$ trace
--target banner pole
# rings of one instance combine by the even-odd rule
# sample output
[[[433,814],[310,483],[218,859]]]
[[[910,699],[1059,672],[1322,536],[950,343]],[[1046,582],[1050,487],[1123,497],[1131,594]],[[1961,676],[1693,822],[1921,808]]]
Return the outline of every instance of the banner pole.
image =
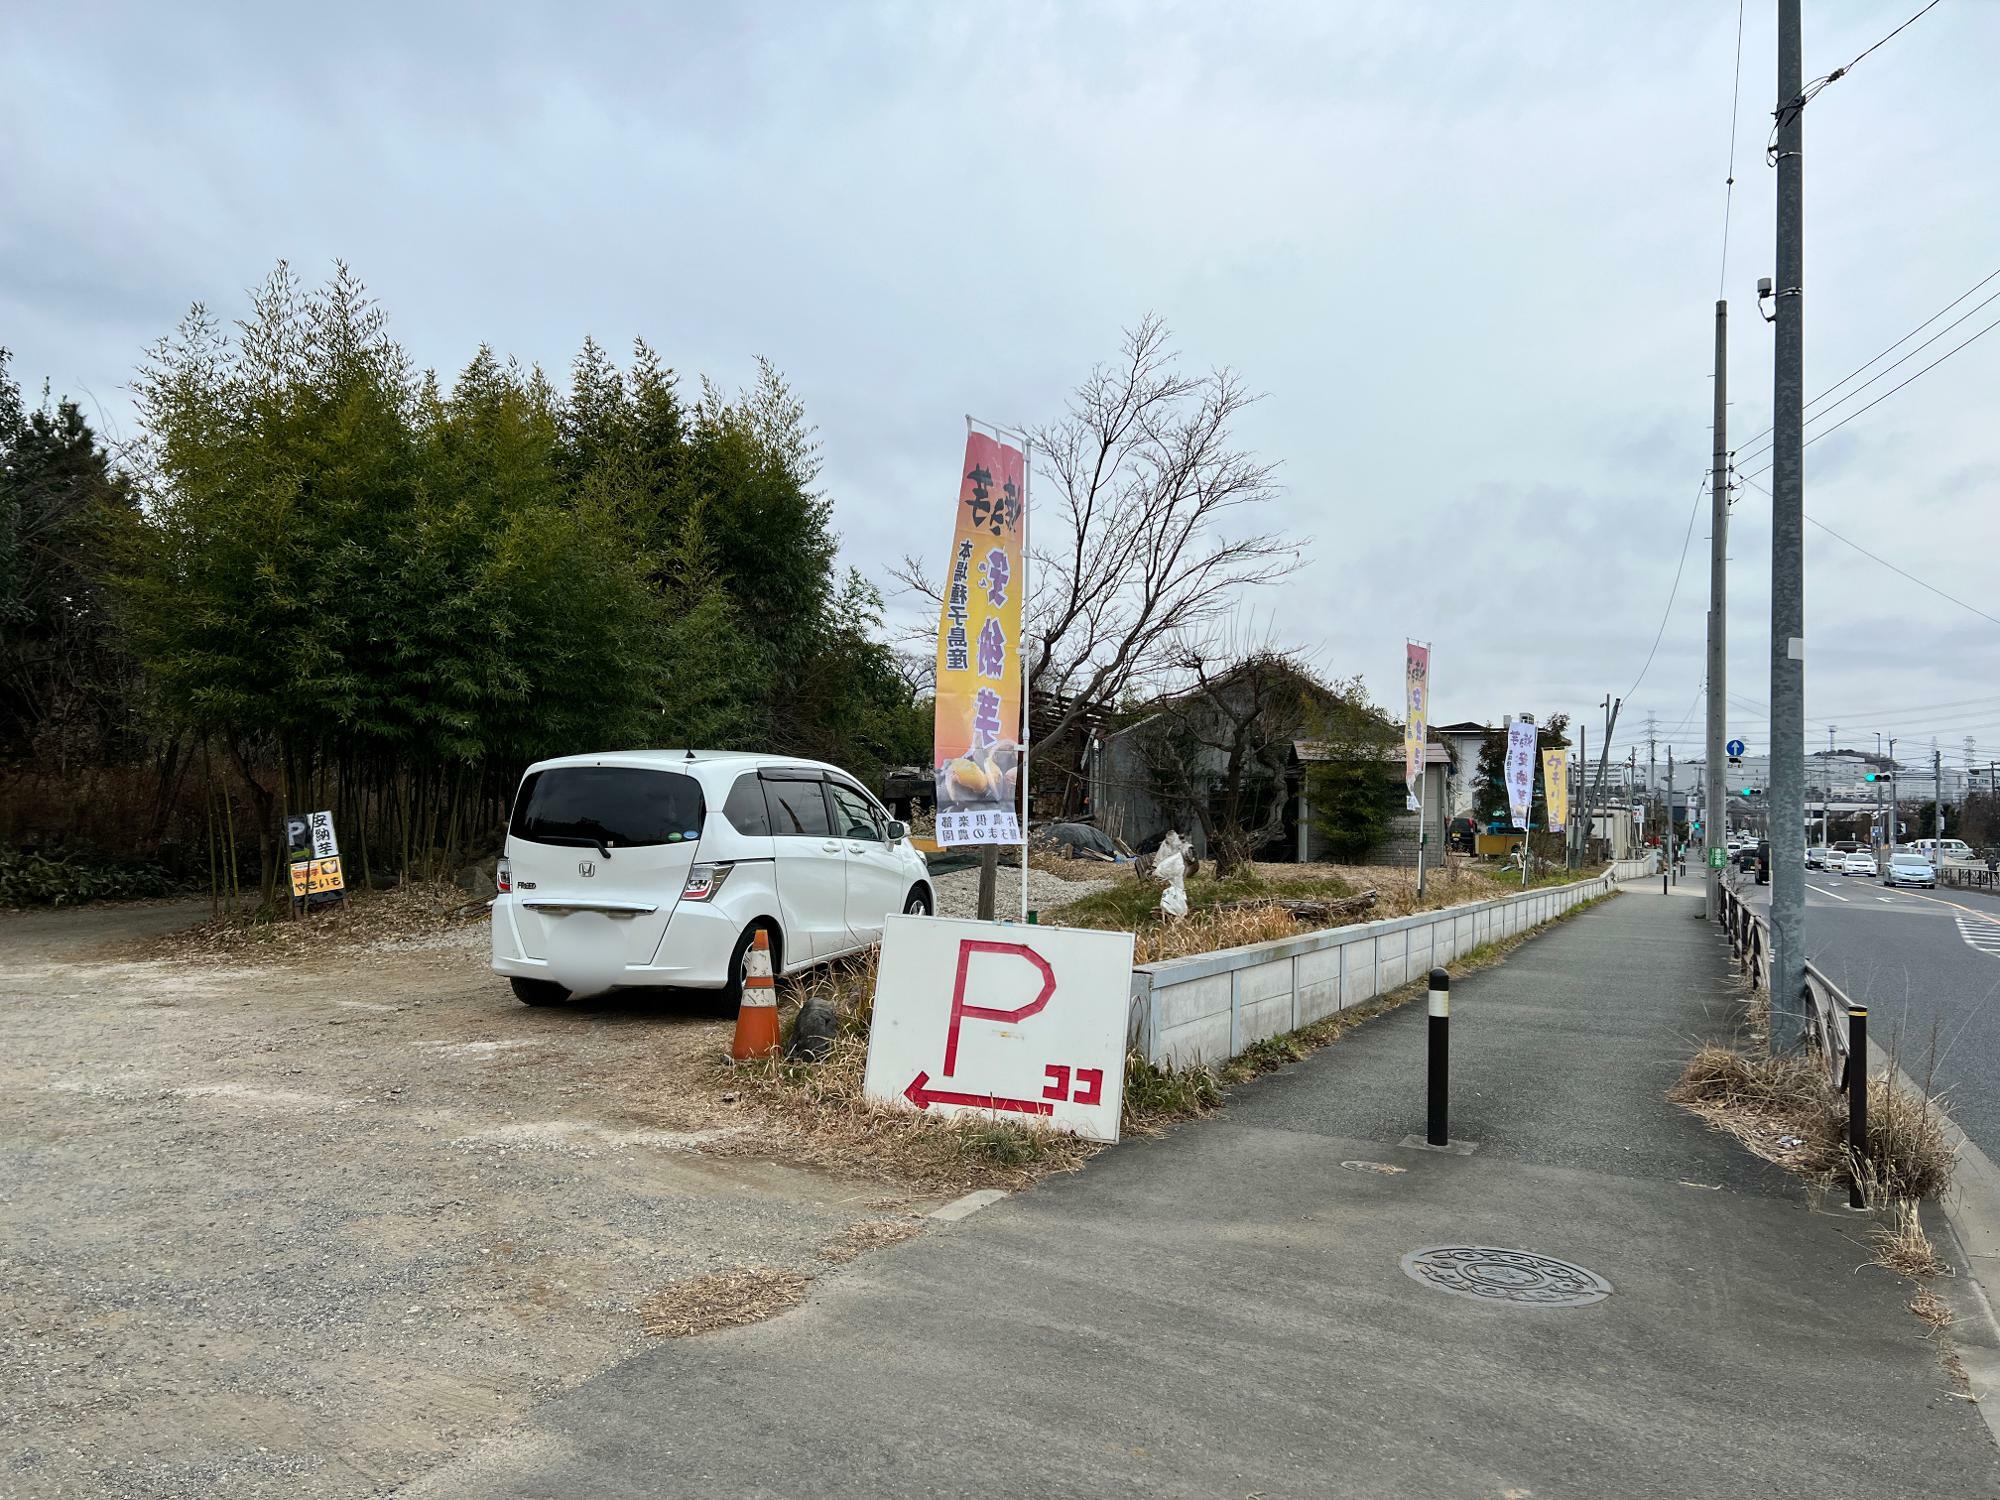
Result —
[[[1430,642],[1425,642],[1426,653],[1424,687],[1424,726],[1416,748],[1417,812],[1417,843],[1416,892],[1419,899],[1425,895],[1426,875],[1425,847],[1426,831],[1426,798],[1428,723],[1430,684]]]
[[[1022,685],[1022,714],[1019,767],[1021,826],[1021,921],[1024,926],[1029,921],[1030,880],[1029,850],[1030,766],[1030,749],[1032,734],[1032,698],[1028,655],[1030,583],[1032,566],[1030,550],[1032,441],[1023,436],[1023,486],[1021,528],[1021,626],[1017,649]]]

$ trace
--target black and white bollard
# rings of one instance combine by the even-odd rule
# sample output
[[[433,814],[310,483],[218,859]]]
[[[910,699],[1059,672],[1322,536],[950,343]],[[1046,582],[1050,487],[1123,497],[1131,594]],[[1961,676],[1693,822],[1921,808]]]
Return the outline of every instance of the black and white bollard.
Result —
[[[1866,1006],[1850,1005],[1848,1013],[1848,1039],[1847,1084],[1849,1099],[1848,1143],[1851,1169],[1850,1208],[1859,1209],[1867,1206],[1863,1168],[1868,1156],[1868,1094],[1867,1011]]]
[[[1448,1145],[1448,1066],[1450,1001],[1448,972],[1440,967],[1431,969],[1428,978],[1428,1107],[1427,1144],[1440,1148]]]

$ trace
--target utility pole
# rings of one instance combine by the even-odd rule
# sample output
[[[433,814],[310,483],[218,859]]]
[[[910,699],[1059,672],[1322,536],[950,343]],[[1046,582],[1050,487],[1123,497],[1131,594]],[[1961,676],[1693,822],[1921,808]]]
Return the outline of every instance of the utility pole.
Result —
[[[1670,870],[1674,867],[1675,840],[1674,792],[1674,760],[1673,747],[1669,744],[1667,752],[1666,808],[1663,847],[1665,863],[1664,868]]]
[[[1934,838],[1941,841],[1944,837],[1941,754],[1935,743],[1933,747],[1934,771]]]
[[[1571,834],[1569,842],[1570,866],[1572,870],[1579,869],[1589,830],[1589,821],[1587,771],[1587,725],[1578,723],[1579,749],[1575,768],[1576,786],[1571,808]]]
[[[1649,809],[1656,804],[1657,782],[1656,737],[1656,715],[1650,710],[1647,717],[1648,759],[1648,774],[1644,803]],[[1645,821],[1650,824],[1649,816]]]
[[[1722,874],[1713,861],[1725,844],[1723,770],[1727,666],[1726,661],[1726,556],[1729,507],[1727,432],[1727,301],[1717,300],[1716,313],[1713,388],[1713,439],[1711,489],[1711,572],[1707,638],[1706,705],[1706,733],[1702,804],[1703,809],[1706,915],[1710,921],[1719,920]]]
[[[1585,840],[1589,837],[1592,828],[1590,814],[1593,803],[1604,792],[1608,768],[1608,759],[1619,710],[1622,706],[1622,700],[1607,696],[1602,706],[1606,712],[1606,725],[1594,791],[1587,789],[1585,801]],[[1611,848],[1615,851],[1615,841],[1611,841]],[[1587,855],[1587,844],[1583,854]]]
[[[1773,397],[1771,652],[1770,664],[1771,770],[1768,796],[1772,881],[1771,905],[1770,1042],[1773,1052],[1793,1050],[1804,1042],[1804,808],[1803,343],[1803,108],[1800,0],[1778,0],[1775,335]]]
[[[1896,736],[1891,735],[1888,740],[1890,799],[1885,837],[1886,843],[1884,859],[1893,854],[1897,835],[1899,819],[1899,806],[1897,798],[1897,769],[1895,759]]]

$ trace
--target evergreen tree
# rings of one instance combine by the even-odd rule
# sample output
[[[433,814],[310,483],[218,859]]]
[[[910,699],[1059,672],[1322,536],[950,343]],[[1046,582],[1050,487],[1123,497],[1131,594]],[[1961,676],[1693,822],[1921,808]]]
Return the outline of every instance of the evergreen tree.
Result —
[[[1307,765],[1307,797],[1314,826],[1338,860],[1360,861],[1385,838],[1393,818],[1404,810],[1406,792],[1399,755],[1402,728],[1368,701],[1359,678],[1335,685],[1330,701],[1310,714],[1307,732],[1325,758]]]
[[[28,410],[9,370],[10,352],[0,347],[0,757],[36,755],[67,762],[124,754],[137,731],[130,664],[109,629],[105,580],[117,534],[134,513],[130,490],[111,470],[107,456],[74,401],[52,401],[45,383],[40,404]]]

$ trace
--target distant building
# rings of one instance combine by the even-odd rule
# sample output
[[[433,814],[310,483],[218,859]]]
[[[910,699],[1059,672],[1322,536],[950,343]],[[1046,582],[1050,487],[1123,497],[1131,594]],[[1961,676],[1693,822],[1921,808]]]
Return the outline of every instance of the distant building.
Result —
[[[1147,733],[1162,717],[1163,710],[1097,736],[1088,757],[1089,805],[1096,824],[1138,849],[1153,846],[1170,827],[1182,833],[1202,858],[1210,856],[1204,831],[1189,809],[1165,793],[1152,759],[1159,751],[1148,742]],[[1302,676],[1302,697],[1296,723],[1271,743],[1286,746],[1283,785],[1263,788],[1260,797],[1283,799],[1276,835],[1252,853],[1259,861],[1306,862],[1328,858],[1322,835],[1314,827],[1306,770],[1326,752],[1307,737],[1310,697],[1326,690]],[[1424,822],[1431,831],[1428,847],[1435,855],[1443,848],[1451,755],[1435,733],[1426,753]],[[1397,814],[1367,863],[1414,864],[1417,847],[1417,813]],[[1212,777],[1226,770],[1225,754],[1210,745],[1193,746],[1195,764]],[[1399,745],[1383,753],[1384,781],[1402,785],[1403,753]],[[1262,799],[1262,811],[1271,812],[1272,802]],[[1161,701],[1185,703],[1185,698]]]

